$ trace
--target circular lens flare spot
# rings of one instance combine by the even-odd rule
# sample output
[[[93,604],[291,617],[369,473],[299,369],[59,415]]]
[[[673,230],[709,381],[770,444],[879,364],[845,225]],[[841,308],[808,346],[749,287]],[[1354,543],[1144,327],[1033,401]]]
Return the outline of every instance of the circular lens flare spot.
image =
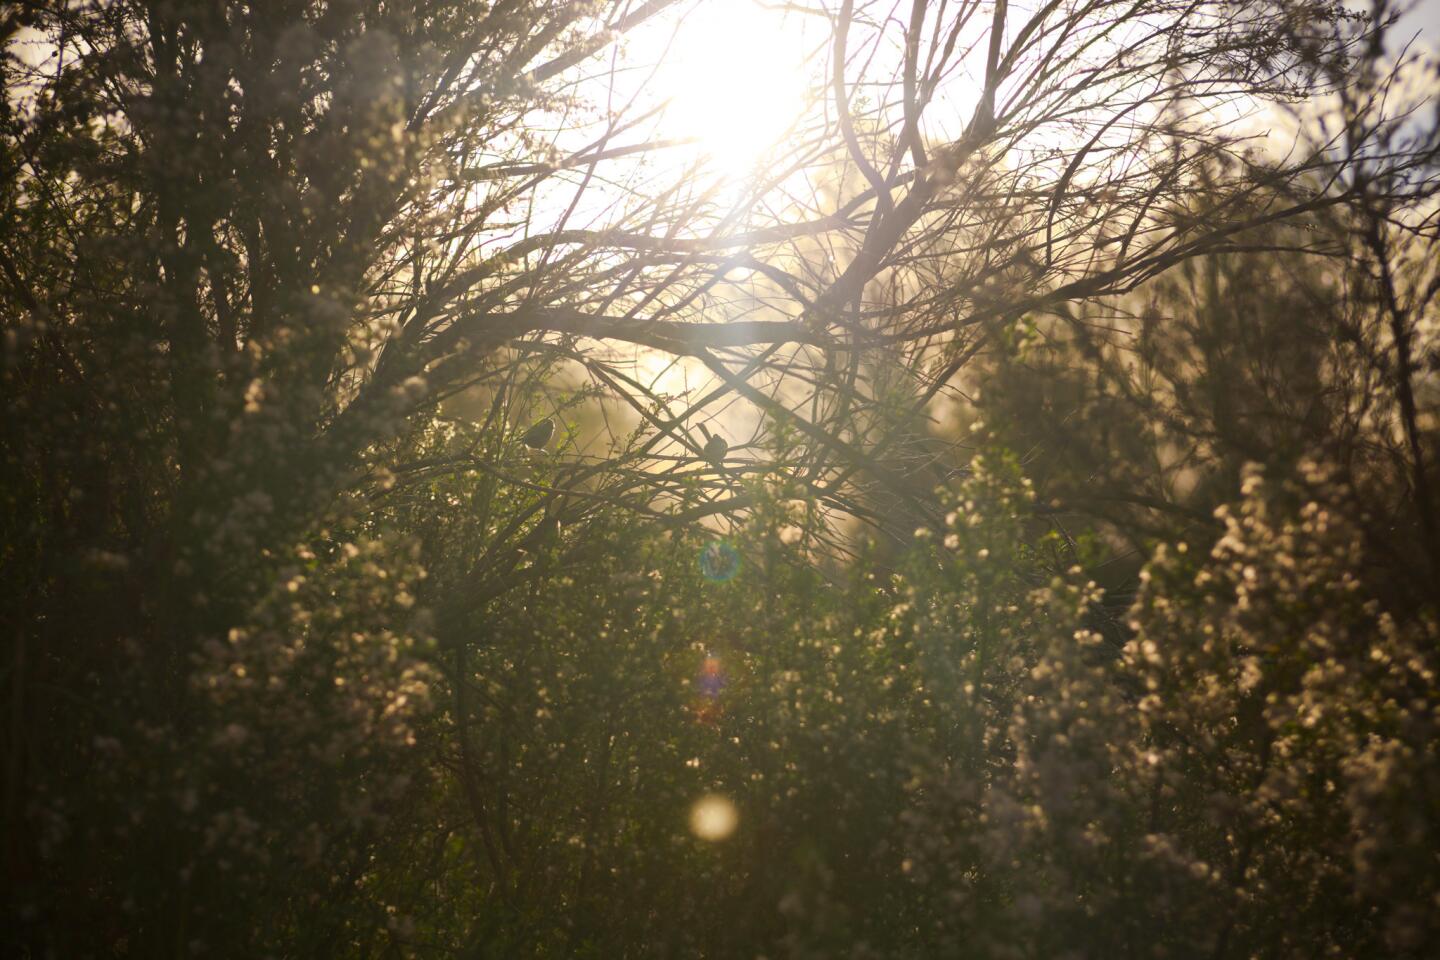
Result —
[[[726,797],[716,794],[709,794],[698,799],[691,810],[690,825],[692,832],[701,839],[711,841],[718,841],[729,837],[735,830],[738,824],[738,811],[732,802]]]
[[[702,575],[711,580],[721,582],[733,579],[740,567],[740,558],[736,549],[724,541],[716,540],[706,545],[702,550],[699,557],[699,564]]]

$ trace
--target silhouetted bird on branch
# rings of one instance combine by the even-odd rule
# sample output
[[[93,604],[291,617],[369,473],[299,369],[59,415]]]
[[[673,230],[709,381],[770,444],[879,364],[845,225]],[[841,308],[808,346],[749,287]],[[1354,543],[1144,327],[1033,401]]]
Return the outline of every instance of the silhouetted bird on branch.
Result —
[[[700,424],[699,429],[706,438],[706,442],[702,450],[703,457],[716,467],[721,467],[728,452],[729,446],[727,441],[719,435],[712,435],[704,424]]]
[[[725,459],[729,450],[729,444],[724,438],[718,435],[712,435],[704,424],[699,424],[699,428],[706,440],[701,452],[703,457],[716,469],[723,481],[725,489],[733,494],[734,488],[730,474],[724,464]]]
[[[717,435],[713,435],[706,443],[703,452],[707,460],[717,467],[722,465],[728,452],[728,444],[725,439]]]
[[[531,449],[543,449],[554,434],[555,424],[553,417],[547,417],[532,425],[521,437],[521,442]]]

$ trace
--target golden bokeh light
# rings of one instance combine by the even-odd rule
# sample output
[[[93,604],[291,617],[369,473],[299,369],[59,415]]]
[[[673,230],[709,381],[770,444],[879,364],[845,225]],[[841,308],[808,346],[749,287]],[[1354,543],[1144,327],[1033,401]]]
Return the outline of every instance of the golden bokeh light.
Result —
[[[701,839],[712,841],[722,840],[730,836],[738,826],[738,812],[733,802],[723,795],[709,794],[696,801],[691,810],[690,825],[692,832]]]

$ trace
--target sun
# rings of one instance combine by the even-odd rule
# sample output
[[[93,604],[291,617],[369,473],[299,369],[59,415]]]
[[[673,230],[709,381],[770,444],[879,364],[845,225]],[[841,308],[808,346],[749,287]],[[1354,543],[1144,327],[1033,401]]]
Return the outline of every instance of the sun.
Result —
[[[693,138],[718,172],[740,175],[748,172],[784,139],[806,111],[815,63],[814,48],[820,34],[808,17],[749,0],[707,0],[687,9],[665,34],[652,39],[660,63],[653,79],[653,88],[665,102],[661,126],[667,136]]]

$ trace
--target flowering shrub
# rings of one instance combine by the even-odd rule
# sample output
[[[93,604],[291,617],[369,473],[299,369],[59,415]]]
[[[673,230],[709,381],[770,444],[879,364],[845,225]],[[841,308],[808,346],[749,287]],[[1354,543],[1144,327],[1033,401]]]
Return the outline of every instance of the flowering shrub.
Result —
[[[90,918],[68,935],[79,945],[98,935],[120,949],[146,954],[183,932],[185,951],[199,954],[321,941],[367,908],[348,875],[369,868],[376,842],[425,776],[415,744],[415,722],[425,715],[432,680],[425,617],[415,615],[413,589],[423,574],[400,548],[381,542],[298,548],[288,563],[275,565],[272,584],[228,632],[208,637],[180,666],[185,685],[171,689],[154,674],[158,659],[141,644],[131,642],[85,708],[95,711],[95,734],[83,786],[67,779],[68,768],[40,769],[25,813],[42,830],[40,876],[54,878],[22,895],[22,918],[45,923],[53,910]],[[68,890],[58,882],[83,864],[85,886]],[[70,903],[51,899],[63,890]]]
[[[474,735],[458,755],[446,821],[472,853],[453,862],[448,891],[489,890],[479,919],[457,927],[453,901],[428,904],[427,935],[457,943],[478,937],[505,952],[799,956],[1233,956],[1420,955],[1430,933],[1436,871],[1417,851],[1434,846],[1433,622],[1398,623],[1356,586],[1353,530],[1297,488],[1250,477],[1241,500],[1223,514],[1228,532],[1207,556],[1177,544],[1157,551],[1123,642],[1095,621],[1099,595],[1073,568],[1054,565],[1067,544],[1021,537],[1031,498],[1013,466],[991,457],[977,461],[941,531],[923,531],[902,569],[863,559],[828,576],[807,557],[806,508],[773,494],[733,543],[743,562],[733,581],[705,577],[701,560],[713,537],[625,537],[627,563],[570,567],[547,604],[504,606],[478,624],[465,675],[474,711],[450,736]],[[692,804],[717,795],[734,805],[734,829],[717,838],[686,828]]]
[[[1162,549],[1151,565],[1134,612],[1136,636],[1127,649],[1127,675],[1133,677],[1149,751],[1131,773],[1163,799],[1150,842],[1201,881],[1200,890],[1168,912],[1198,943],[1214,939],[1216,953],[1304,956],[1357,955],[1419,956],[1435,936],[1440,875],[1419,851],[1435,849],[1437,828],[1436,673],[1437,626],[1433,610],[1400,622],[1362,588],[1353,562],[1364,555],[1356,526],[1326,505],[1326,473],[1308,464],[1305,490],[1248,473],[1241,503],[1222,511],[1226,531],[1209,556],[1198,561],[1177,549]]]

